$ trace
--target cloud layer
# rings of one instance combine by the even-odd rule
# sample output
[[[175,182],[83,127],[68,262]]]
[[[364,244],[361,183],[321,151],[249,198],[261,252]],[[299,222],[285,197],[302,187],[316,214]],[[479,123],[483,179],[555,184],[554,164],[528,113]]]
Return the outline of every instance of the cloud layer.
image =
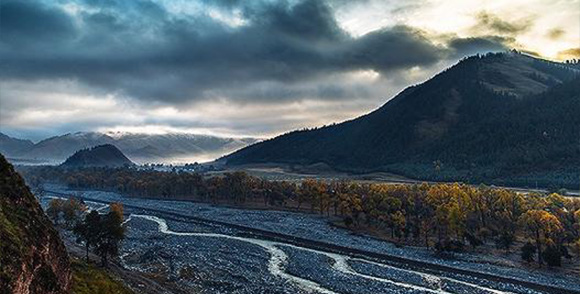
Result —
[[[36,119],[21,117],[32,110],[58,115],[58,111],[82,112],[82,103],[59,103],[51,100],[58,96],[77,102],[89,96],[97,100],[113,99],[119,113],[139,109],[143,117],[131,122],[119,114],[117,124],[147,123],[151,114],[165,106],[185,114],[217,105],[243,105],[250,117],[222,117],[223,126],[240,125],[235,132],[270,134],[298,126],[319,123],[320,118],[297,115],[303,122],[281,123],[274,119],[260,122],[274,127],[256,128],[249,120],[264,109],[292,105],[323,104],[330,109],[340,104],[356,109],[333,115],[326,113],[320,116],[339,119],[374,107],[407,84],[417,82],[466,55],[482,52],[503,50],[515,44],[517,35],[532,29],[534,20],[530,17],[507,21],[486,10],[474,15],[478,32],[467,36],[418,28],[401,21],[357,36],[338,21],[337,12],[353,3],[316,0],[308,1],[190,1],[148,0],[126,1],[104,0],[48,1],[8,1],[1,2],[0,74],[4,90],[0,95],[3,106],[0,115],[2,129],[34,128]],[[88,121],[85,126],[77,119],[63,117],[62,129],[78,127],[97,128],[107,126]],[[28,90],[26,99],[14,95],[23,84],[45,86],[44,91]],[[206,124],[198,119],[156,122],[161,125]],[[566,35],[562,30],[554,29],[545,33],[554,39]],[[396,9],[417,10],[421,2],[416,5]],[[31,103],[17,103],[18,98]],[[54,97],[47,98],[46,91]]]

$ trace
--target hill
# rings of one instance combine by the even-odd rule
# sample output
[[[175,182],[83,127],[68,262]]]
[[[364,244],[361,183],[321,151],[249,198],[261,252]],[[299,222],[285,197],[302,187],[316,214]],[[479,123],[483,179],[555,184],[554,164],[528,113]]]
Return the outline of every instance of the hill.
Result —
[[[131,159],[139,163],[177,161],[198,161],[209,160],[231,152],[255,142],[254,138],[226,138],[205,135],[173,133],[165,134],[142,134],[114,132],[107,133],[93,132],[76,132],[44,139],[36,144],[26,140],[22,140],[0,135],[0,148],[7,157],[23,160],[58,163],[62,162],[78,150],[105,144],[112,144],[116,146]],[[11,147],[17,145],[12,142],[22,142],[16,147]]]
[[[61,166],[68,167],[118,167],[135,165],[131,160],[129,160],[116,146],[109,144],[101,145],[90,148],[79,150],[67,159]]]
[[[512,183],[520,185],[548,185],[575,186],[579,179],[575,176],[580,158],[579,144],[580,124],[580,96],[577,65],[550,62],[514,52],[469,57],[422,84],[409,87],[375,111],[350,121],[317,129],[292,132],[245,148],[223,158],[226,165],[235,165],[261,163],[307,164],[324,163],[336,169],[353,172],[388,171],[415,178],[433,180],[459,180],[473,182]]]
[[[15,294],[28,293],[69,293],[71,278],[71,270],[67,253],[59,235],[45,215],[35,197],[26,186],[23,180],[0,153],[0,276],[0,293],[11,293]]]

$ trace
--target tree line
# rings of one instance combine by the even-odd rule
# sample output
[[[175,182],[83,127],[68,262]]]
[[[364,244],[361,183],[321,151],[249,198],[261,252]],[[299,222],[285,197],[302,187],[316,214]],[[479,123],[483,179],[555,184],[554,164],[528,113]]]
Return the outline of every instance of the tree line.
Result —
[[[546,194],[535,193],[523,194],[507,189],[484,186],[476,187],[457,183],[437,184],[401,184],[365,183],[350,181],[323,181],[312,179],[297,181],[269,181],[240,172],[226,173],[219,176],[205,177],[201,174],[185,172],[161,172],[152,170],[95,168],[71,170],[45,167],[30,170],[24,173],[34,181],[59,181],[74,189],[98,189],[113,190],[129,196],[196,200],[210,203],[249,206],[259,205],[276,209],[308,210],[314,213],[340,218],[345,226],[354,230],[371,228],[382,232],[392,241],[402,244],[420,245],[434,248],[439,252],[457,252],[475,249],[487,243],[509,252],[518,244],[522,259],[528,262],[536,261],[539,265],[560,266],[562,258],[580,258],[580,200],[565,197],[556,193]]]

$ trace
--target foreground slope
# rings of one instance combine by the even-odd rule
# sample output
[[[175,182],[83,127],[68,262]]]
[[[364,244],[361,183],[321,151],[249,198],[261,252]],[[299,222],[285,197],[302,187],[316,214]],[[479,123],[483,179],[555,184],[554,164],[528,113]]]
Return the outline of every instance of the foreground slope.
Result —
[[[504,178],[525,182],[527,177],[536,172],[565,174],[562,185],[576,185],[570,171],[577,166],[580,159],[579,86],[577,66],[546,61],[511,52],[470,57],[420,85],[409,87],[380,108],[362,117],[336,125],[310,130],[293,132],[248,147],[223,158],[227,165],[263,163],[310,164],[322,162],[340,170],[360,172],[379,170],[395,172],[418,178],[441,180],[458,180],[477,181]],[[540,179],[547,183],[552,179]]]
[[[110,144],[104,144],[106,145],[101,145],[90,148],[80,150],[68,158],[62,165],[65,167],[118,167],[134,165],[118,148]]]
[[[0,293],[11,293],[15,294],[26,293],[68,293],[70,287],[71,273],[68,257],[64,246],[57,232],[43,212],[36,199],[25,185],[24,181],[2,155],[0,156]]]

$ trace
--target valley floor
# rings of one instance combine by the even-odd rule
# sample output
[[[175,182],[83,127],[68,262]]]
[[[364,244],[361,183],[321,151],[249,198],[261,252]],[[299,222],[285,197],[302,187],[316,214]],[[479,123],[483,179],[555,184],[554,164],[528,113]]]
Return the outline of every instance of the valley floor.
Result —
[[[218,174],[223,174],[229,172],[242,171],[254,176],[265,179],[279,181],[301,181],[308,178],[325,181],[347,180],[350,181],[372,183],[403,184],[442,183],[443,182],[414,179],[400,175],[386,172],[350,173],[337,171],[323,164],[316,164],[305,166],[278,164],[256,164],[231,167],[227,169],[208,173],[213,175]],[[529,187],[497,186],[495,187],[504,188],[521,193],[529,193],[533,192],[544,193],[548,191],[540,187]],[[566,196],[573,198],[580,197],[580,190],[574,189],[568,190]]]
[[[118,201],[124,203],[128,230],[121,252],[121,262],[125,268],[153,276],[159,276],[183,289],[204,293],[452,293],[548,293],[556,288],[560,291],[580,291],[580,277],[567,275],[561,272],[529,271],[503,260],[474,254],[457,254],[452,258],[436,258],[429,249],[410,247],[398,248],[392,244],[366,236],[354,235],[343,229],[330,225],[326,218],[308,214],[278,211],[248,210],[220,207],[190,202],[127,198],[115,193],[95,191],[75,191],[74,195],[81,195],[95,209],[108,209],[104,203]],[[43,204],[51,197],[61,197],[72,192],[60,187],[50,187]],[[353,249],[349,252],[319,244],[332,244]],[[392,259],[373,258],[382,255],[396,257]],[[500,278],[510,278],[520,282],[510,283]],[[255,230],[263,230],[274,234],[261,234]]]

